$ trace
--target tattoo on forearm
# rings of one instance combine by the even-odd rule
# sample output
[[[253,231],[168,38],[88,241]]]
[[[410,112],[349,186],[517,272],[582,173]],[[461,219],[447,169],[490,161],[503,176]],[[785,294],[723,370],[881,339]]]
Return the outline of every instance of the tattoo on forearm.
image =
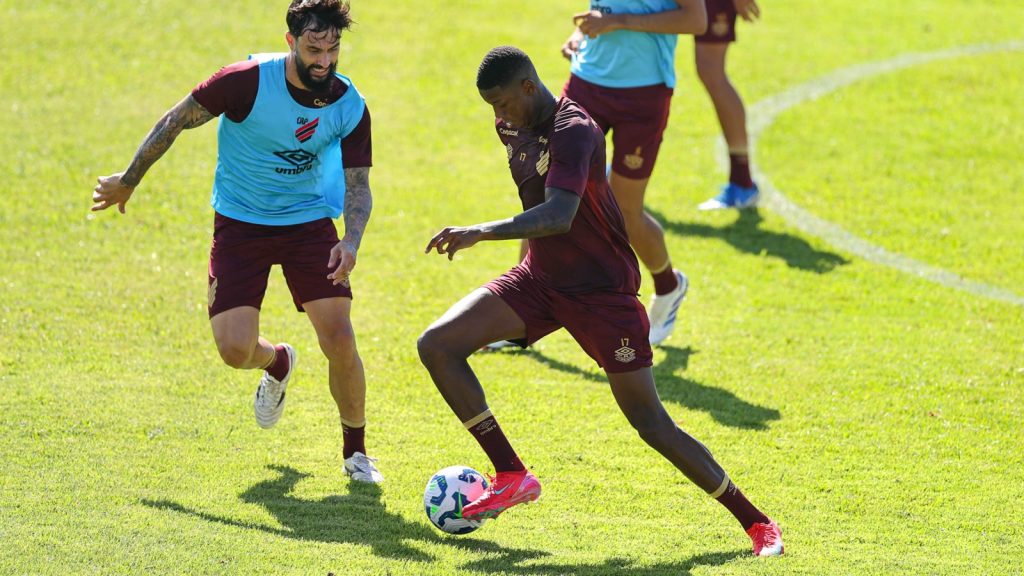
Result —
[[[130,165],[120,179],[129,186],[137,186],[150,167],[168,150],[182,130],[198,127],[215,117],[189,95],[167,112],[154,126],[138,149]]]
[[[361,242],[372,208],[372,197],[369,185],[369,167],[345,169],[346,188],[344,205],[345,237],[354,243],[357,250]]]

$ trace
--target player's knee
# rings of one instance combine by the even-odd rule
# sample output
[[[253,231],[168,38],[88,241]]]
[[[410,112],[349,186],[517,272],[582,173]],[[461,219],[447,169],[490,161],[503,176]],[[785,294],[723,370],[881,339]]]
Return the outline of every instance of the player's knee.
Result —
[[[703,63],[698,59],[696,70],[699,78],[708,91],[714,91],[725,87],[728,83],[726,73],[724,69],[716,64],[708,63]]]
[[[217,344],[219,354],[226,365],[236,369],[247,368],[252,355],[253,349],[251,345],[237,341],[218,341]]]
[[[440,362],[453,355],[453,349],[448,339],[445,329],[433,326],[431,326],[421,334],[417,342],[417,349],[422,363],[427,366]]]
[[[443,346],[441,345],[439,331],[433,327],[430,327],[421,334],[417,341],[417,350],[422,363],[426,366],[430,365],[438,359],[443,352]]]
[[[338,329],[332,330],[319,335],[318,339],[321,350],[328,359],[335,362],[345,363],[353,361],[357,354],[355,338],[354,332],[350,328],[344,327],[339,327]]]

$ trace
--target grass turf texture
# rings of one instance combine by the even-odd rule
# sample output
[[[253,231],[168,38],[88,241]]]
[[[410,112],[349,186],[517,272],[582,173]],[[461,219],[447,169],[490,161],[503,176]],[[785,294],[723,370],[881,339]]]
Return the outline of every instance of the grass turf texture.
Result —
[[[422,488],[432,471],[459,462],[486,470],[486,459],[445,406],[416,359],[414,338],[456,299],[511,264],[518,250],[514,242],[479,245],[451,262],[420,252],[437,228],[504,217],[519,206],[488,113],[472,85],[478,60],[493,45],[513,42],[532,54],[545,81],[556,90],[568,73],[557,51],[580,4],[558,0],[497,11],[492,3],[354,2],[357,29],[343,40],[341,69],[355,80],[374,113],[374,212],[355,275],[354,319],[368,378],[369,447],[389,480],[380,490],[350,486],[340,473],[340,432],[312,329],[293,309],[282,278],[273,275],[261,320],[265,336],[294,343],[301,356],[285,416],[273,431],[260,431],[251,420],[251,396],[258,375],[221,365],[205,318],[205,270],[212,216],[206,202],[216,153],[213,125],[186,133],[150,173],[123,217],[111,212],[87,216],[94,177],[121,169],[158,116],[218,67],[253,52],[283,49],[284,5],[237,1],[210,6],[155,1],[49,5],[0,1],[0,122],[0,171],[6,176],[0,224],[0,573],[613,574],[1017,573],[1024,534],[1013,512],[1024,498],[1020,422],[1024,416],[1024,310],[903,276],[801,235],[774,215],[699,214],[694,207],[722,181],[712,152],[718,124],[693,72],[691,41],[681,39],[673,114],[648,200],[665,224],[670,251],[694,283],[675,335],[656,355],[659,390],[675,419],[708,445],[747,494],[784,526],[788,555],[768,562],[748,557],[749,543],[731,517],[640,442],[617,411],[600,372],[563,332],[529,352],[495,354],[472,359],[497,416],[546,489],[540,504],[513,511],[466,538],[445,537],[431,528],[421,509]],[[758,163],[794,201],[891,250],[1021,293],[1020,154],[1020,52],[946,61],[863,82],[784,114],[760,142]],[[1017,1],[864,3],[764,1],[765,21],[740,28],[740,42],[730,50],[731,72],[748,104],[838,68],[913,52],[1018,38],[1024,12]]]

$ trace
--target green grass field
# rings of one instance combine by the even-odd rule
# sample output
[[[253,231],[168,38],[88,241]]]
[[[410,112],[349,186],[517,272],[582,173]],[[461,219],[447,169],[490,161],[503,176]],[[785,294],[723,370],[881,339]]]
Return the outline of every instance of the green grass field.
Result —
[[[494,412],[546,492],[538,504],[511,512],[467,537],[446,537],[422,514],[422,490],[432,471],[456,463],[487,470],[487,459],[442,401],[416,357],[415,338],[449,304],[513,264],[517,243],[485,243],[449,261],[421,251],[437,228],[509,216],[519,206],[491,120],[473,85],[478,59],[492,46],[511,42],[530,52],[549,87],[559,88],[569,73],[558,51],[582,2],[352,2],[358,27],[344,39],[340,69],[354,79],[373,111],[375,208],[354,276],[354,319],[368,378],[368,446],[388,480],[380,490],[350,485],[340,471],[340,429],[312,328],[293,308],[281,275],[273,276],[261,319],[265,336],[295,344],[301,359],[284,419],[270,432],[255,427],[250,400],[258,375],[224,367],[211,341],[205,307],[216,131],[212,124],[184,134],[148,175],[124,215],[88,212],[95,177],[123,169],[155,120],[203,78],[249,53],[284,49],[284,1],[35,3],[0,0],[0,169],[4,191],[0,225],[0,574],[1002,574],[1024,573],[1024,450],[1024,308],[938,285],[863,259],[801,232],[772,212],[699,214],[695,208],[724,178],[715,155],[718,121],[693,72],[691,40],[681,39],[673,114],[647,200],[665,226],[672,257],[693,282],[675,334],[655,355],[660,394],[679,424],[706,443],[748,496],[783,525],[787,554],[774,560],[749,557],[749,542],[732,517],[642,443],[618,412],[601,373],[563,331],[529,351],[472,358]],[[758,142],[756,163],[793,202],[880,247],[1024,297],[1023,51],[1007,51],[943,61],[865,80],[784,113]],[[762,1],[763,22],[741,26],[729,69],[748,105],[841,68],[954,47],[1021,40],[1024,6],[1018,0]]]

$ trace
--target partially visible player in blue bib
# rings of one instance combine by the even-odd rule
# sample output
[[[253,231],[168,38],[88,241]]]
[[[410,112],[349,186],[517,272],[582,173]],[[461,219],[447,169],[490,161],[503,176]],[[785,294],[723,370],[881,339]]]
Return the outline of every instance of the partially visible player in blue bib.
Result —
[[[653,171],[669,116],[670,104],[676,81],[674,66],[675,51],[679,34],[702,35],[707,25],[704,0],[591,0],[590,10],[573,16],[576,29],[562,47],[562,54],[571,61],[570,78],[563,89],[563,94],[581,104],[606,133],[611,132],[613,145],[609,181],[624,217],[631,246],[652,277],[654,294],[648,307],[651,344],[657,345],[666,340],[674,329],[679,307],[688,290],[688,278],[672,266],[661,226],[644,208],[645,191]]]
[[[571,53],[571,73],[587,82],[610,88],[631,88],[661,84],[673,89],[675,85],[674,57],[678,33],[656,33],[637,29],[619,28],[611,32],[595,36],[584,36],[579,40],[578,49]],[[649,16],[674,11],[682,11],[681,6],[672,0],[596,0],[591,3],[591,10],[601,13],[603,18],[612,18],[618,16],[647,16],[653,18],[665,18],[665,16]],[[696,16],[698,10],[692,7],[691,12]]]
[[[219,116],[218,157],[211,202],[216,214],[209,266],[208,311],[217,347],[224,362],[234,368],[263,370],[253,403],[257,425],[270,429],[283,413],[286,387],[295,367],[296,351],[287,343],[273,344],[259,335],[259,313],[272,266],[281,265],[297,310],[307,313],[329,364],[329,386],[338,409],[343,431],[343,472],[358,481],[378,483],[384,480],[365,448],[365,378],[350,319],[352,292],[349,280],[373,203],[367,176],[372,162],[370,116],[363,99],[348,78],[336,72],[342,32],[350,28],[349,6],[337,0],[292,0],[286,18],[289,53],[256,55],[225,67],[199,85],[156,124],[125,171],[99,178],[93,195],[95,211],[117,206],[121,213],[148,169],[166,152],[182,130],[195,128]],[[344,215],[345,235],[339,239],[333,219]]]

